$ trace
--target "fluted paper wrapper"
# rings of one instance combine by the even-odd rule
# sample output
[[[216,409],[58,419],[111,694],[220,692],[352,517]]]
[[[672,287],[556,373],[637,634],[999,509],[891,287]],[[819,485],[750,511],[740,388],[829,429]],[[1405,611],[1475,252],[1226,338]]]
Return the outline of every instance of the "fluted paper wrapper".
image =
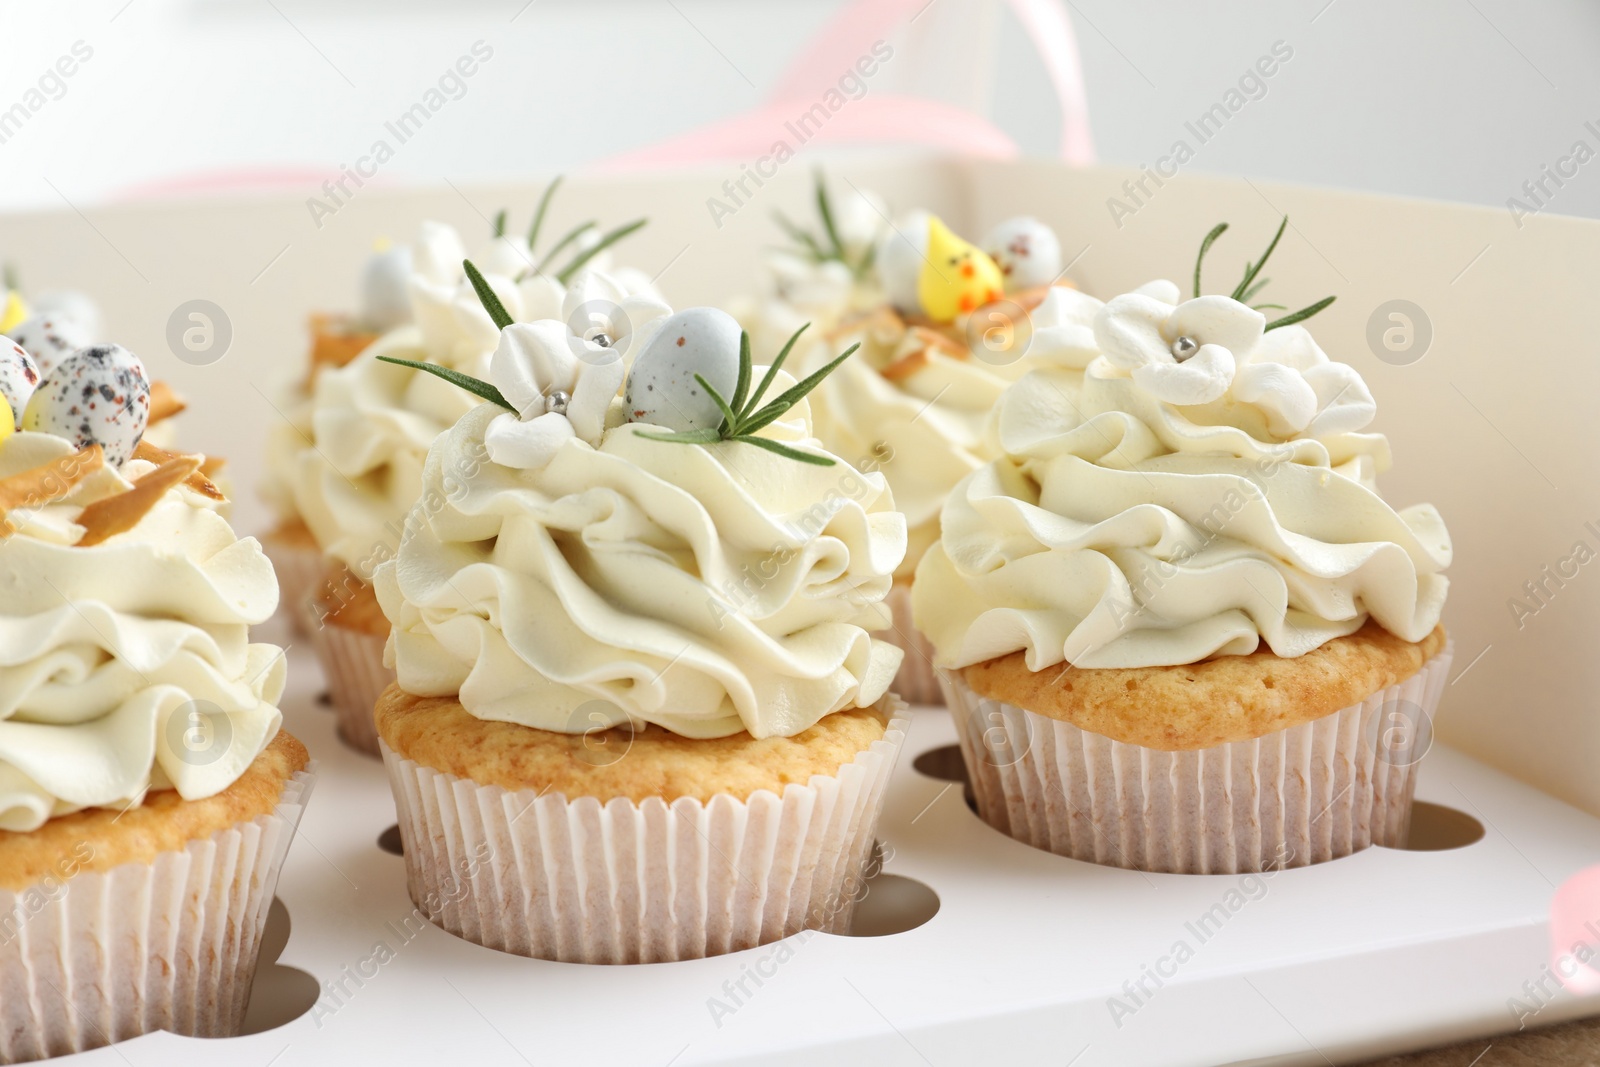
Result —
[[[304,634],[314,634],[320,623],[317,610],[312,598],[329,565],[320,548],[288,542],[268,534],[259,538],[262,547],[273,566],[280,589],[280,610],[285,611],[297,632]]]
[[[789,784],[781,797],[763,789],[743,801],[723,794],[704,804],[694,799],[631,801],[507,791],[432,770],[382,748],[395,796],[412,900],[439,926],[473,943],[524,956],[568,962],[619,964],[695,959],[767,944],[806,929],[847,931],[860,890],[886,788],[909,723],[903,702],[890,695],[878,706],[891,716],[885,735],[831,776],[814,775],[806,785]]]
[[[905,654],[891,689],[910,704],[941,705],[946,702],[934,663],[934,647],[913,624],[911,606],[911,582],[895,581],[885,601],[892,613],[892,629],[874,632],[874,637],[888,642],[902,649]]]
[[[1408,835],[1417,764],[1432,741],[1431,721],[1445,685],[1454,645],[1450,642],[1412,677],[1330,715],[1255,739],[1195,750],[1170,752],[1123,743],[973,692],[958,671],[940,671],[980,816],[997,829],[1037,848],[1084,861],[1155,872],[1229,874],[1309,865],[1344,856],[1373,845],[1404,847]]]
[[[386,635],[374,635],[325,622],[318,633],[316,646],[328,686],[329,696],[336,714],[339,736],[350,746],[374,756],[379,755],[378,739],[374,719],[374,708],[379,697],[386,688],[395,682],[395,671],[383,664]]]
[[[0,1063],[20,1063],[95,1048],[159,1029],[199,1038],[237,1035],[244,1019],[266,919],[285,856],[314,781],[310,770],[291,777],[274,813],[240,823],[143,864],[133,863],[44,882],[17,892],[0,890]]]

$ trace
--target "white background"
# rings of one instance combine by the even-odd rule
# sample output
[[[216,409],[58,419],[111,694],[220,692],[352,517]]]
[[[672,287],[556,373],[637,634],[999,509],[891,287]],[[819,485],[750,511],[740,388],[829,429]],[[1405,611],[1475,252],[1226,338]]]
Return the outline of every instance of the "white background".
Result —
[[[0,210],[91,205],[141,196],[199,176],[303,188],[365,151],[386,121],[411,104],[475,39],[489,42],[495,58],[381,174],[388,183],[470,183],[570,168],[756,105],[791,55],[841,5],[838,0],[533,0],[380,3],[291,0],[116,0],[50,5],[0,2],[6,58],[0,69],[0,110],[16,102],[75,40],[85,40],[95,55],[0,151]],[[1150,164],[1276,40],[1288,42],[1295,56],[1193,161],[1193,169],[1501,206],[1581,138],[1599,149],[1600,107],[1600,5],[1588,0],[1259,0],[1223,3],[1075,0],[1067,5],[1081,46],[1096,140],[1104,163]],[[981,105],[1032,154],[1053,152],[1058,120],[1041,68],[1008,11],[985,19],[982,0],[934,0],[919,18],[920,44],[900,46],[872,90],[895,87]],[[1582,168],[1548,203],[1553,212],[1600,217],[1599,159]],[[992,93],[971,92],[992,75]]]

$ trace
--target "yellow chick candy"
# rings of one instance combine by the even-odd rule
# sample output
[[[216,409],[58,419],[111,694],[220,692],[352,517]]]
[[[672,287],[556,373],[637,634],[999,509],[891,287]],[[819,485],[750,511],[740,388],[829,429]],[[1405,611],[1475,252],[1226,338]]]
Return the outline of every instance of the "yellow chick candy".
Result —
[[[957,236],[938,218],[929,216],[926,260],[918,279],[918,297],[924,311],[932,320],[942,323],[952,322],[960,315],[970,313],[980,306],[1001,299],[1004,289],[1002,272],[992,258],[976,246]]]
[[[4,441],[15,433],[16,427],[15,416],[9,403],[4,397],[0,395],[0,442]]]
[[[30,314],[29,309],[18,292],[14,290],[9,290],[6,295],[3,312],[0,312],[0,334],[6,334],[26,320]]]

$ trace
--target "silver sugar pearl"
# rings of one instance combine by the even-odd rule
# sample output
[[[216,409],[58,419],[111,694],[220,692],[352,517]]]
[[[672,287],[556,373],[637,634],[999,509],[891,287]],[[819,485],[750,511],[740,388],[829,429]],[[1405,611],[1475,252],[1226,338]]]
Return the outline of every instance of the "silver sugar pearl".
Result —
[[[1200,346],[1193,338],[1186,335],[1178,337],[1172,346],[1171,351],[1175,360],[1180,363],[1184,362],[1196,354]]]
[[[565,415],[568,409],[571,397],[564,391],[556,390],[551,392],[546,396],[545,405],[546,412]]]

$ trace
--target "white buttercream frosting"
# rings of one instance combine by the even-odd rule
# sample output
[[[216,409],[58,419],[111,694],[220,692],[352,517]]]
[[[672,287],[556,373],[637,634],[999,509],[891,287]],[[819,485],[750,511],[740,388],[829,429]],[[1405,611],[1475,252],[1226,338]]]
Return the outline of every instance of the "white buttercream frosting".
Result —
[[[68,498],[40,507],[9,512],[18,532],[0,542],[0,567],[5,591],[0,616],[0,830],[29,831],[55,816],[90,807],[121,807],[139,803],[148,790],[175,789],[189,801],[214,795],[235,781],[277,732],[285,673],[280,649],[249,642],[248,626],[265,621],[276,607],[278,591],[271,565],[253,538],[238,539],[211,501],[182,486],[169,490],[135,527],[88,548],[76,545],[84,530],[74,522],[84,505],[127,489],[151,464],[133,459],[118,472],[107,468],[87,478]],[[67,441],[24,431],[0,445],[0,478],[71,455]]]
[[[806,464],[737,441],[708,446],[650,440],[659,429],[627,421],[614,401],[597,444],[578,426],[533,458],[495,453],[496,428],[532,425],[497,405],[478,406],[435,443],[428,455],[423,500],[412,512],[397,560],[378,569],[374,586],[393,627],[389,656],[403,688],[421,695],[455,695],[472,715],[554,731],[579,732],[626,722],[654,723],[688,737],[794,735],[833,711],[871,704],[884,694],[899,665],[901,651],[871,635],[890,618],[882,603],[905,549],[905,524],[881,475]],[[545,389],[544,368],[518,339],[497,351],[492,376],[499,388]],[[815,452],[804,400],[762,433]]]
[[[481,400],[429,373],[379,361],[379,355],[438,364],[482,379],[500,336],[463,271],[464,246],[453,228],[429,222],[413,248],[410,297],[415,323],[389,332],[346,366],[320,371],[303,427],[286,428],[270,455],[286,465],[295,508],[323,550],[364,579],[397,548],[405,514],[421,495],[423,461],[433,440]],[[550,318],[583,326],[587,345],[601,331],[623,352],[631,351],[630,338],[667,310],[647,283],[637,292],[596,271],[581,272],[568,287],[542,273],[522,277],[485,270],[485,277],[512,317],[520,322]],[[501,238],[492,264],[510,271],[524,262]]]
[[[1294,324],[1263,333],[1260,314],[1221,296],[1176,303],[1176,287],[1164,282],[1109,302],[1095,315],[1094,336],[1103,353],[1077,373],[1053,367],[1038,369],[1006,392],[998,410],[997,437],[1003,456],[971,473],[952,493],[942,515],[942,539],[919,566],[913,590],[914,615],[947,666],[967,665],[1021,650],[1034,672],[1065,662],[1086,668],[1171,665],[1254,651],[1263,640],[1275,654],[1292,658],[1360,628],[1369,617],[1404,640],[1421,641],[1437,624],[1445,597],[1452,542],[1431,504],[1395,510],[1379,496],[1374,478],[1390,465],[1384,437],[1361,432],[1376,412],[1370,393],[1352,368],[1330,361],[1303,327]],[[1192,336],[1199,349],[1183,362],[1170,349],[1179,336]],[[1199,373],[1181,373],[1215,347]]]

